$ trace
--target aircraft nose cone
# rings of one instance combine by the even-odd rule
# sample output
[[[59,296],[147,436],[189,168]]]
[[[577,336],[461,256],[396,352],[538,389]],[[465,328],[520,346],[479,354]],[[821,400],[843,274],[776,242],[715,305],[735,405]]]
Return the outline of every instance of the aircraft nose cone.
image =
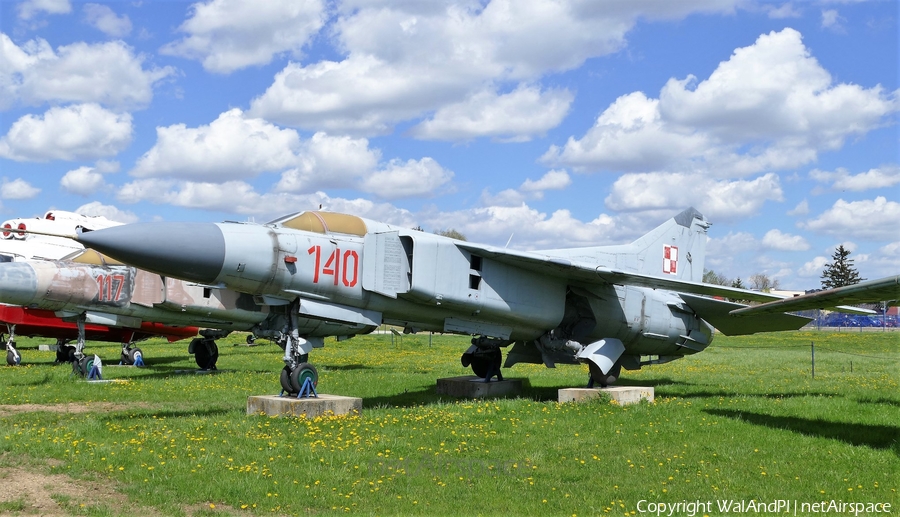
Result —
[[[222,270],[225,257],[225,239],[219,227],[212,223],[135,223],[82,233],[76,239],[86,246],[127,264],[163,275],[201,283],[212,283]]]
[[[0,303],[12,305],[28,305],[34,302],[37,295],[38,285],[38,280],[37,275],[33,267],[27,263],[13,262],[0,263]]]

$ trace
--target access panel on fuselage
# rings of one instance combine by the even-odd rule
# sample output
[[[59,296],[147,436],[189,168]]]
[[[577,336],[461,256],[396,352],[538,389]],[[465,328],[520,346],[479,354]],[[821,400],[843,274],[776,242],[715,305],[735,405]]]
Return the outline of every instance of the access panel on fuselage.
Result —
[[[470,275],[471,267],[469,254],[461,250],[449,239],[424,234],[413,238],[411,269],[411,286],[406,297],[421,302],[444,306],[449,309],[458,309],[468,311],[478,311],[481,305],[480,291],[470,285]]]
[[[410,237],[400,237],[398,231],[366,234],[364,244],[362,279],[363,289],[394,298],[399,294],[410,291],[411,277],[410,259],[412,254],[412,241]]]

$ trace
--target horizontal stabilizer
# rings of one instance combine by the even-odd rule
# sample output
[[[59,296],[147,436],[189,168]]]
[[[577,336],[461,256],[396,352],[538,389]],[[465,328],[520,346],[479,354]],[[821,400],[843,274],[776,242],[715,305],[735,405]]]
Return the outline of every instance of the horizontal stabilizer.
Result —
[[[754,315],[739,317],[732,315],[732,311],[745,307],[744,305],[685,293],[678,294],[695,313],[725,335],[729,336],[754,334],[760,332],[767,332],[789,330],[796,330],[807,324],[812,319],[783,313]]]

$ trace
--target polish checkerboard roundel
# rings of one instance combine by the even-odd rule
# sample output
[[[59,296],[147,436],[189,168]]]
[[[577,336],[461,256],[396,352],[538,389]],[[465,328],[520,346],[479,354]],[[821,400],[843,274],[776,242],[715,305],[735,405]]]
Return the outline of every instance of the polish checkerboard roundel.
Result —
[[[676,246],[668,245],[664,245],[663,262],[663,272],[667,274],[677,274],[677,269],[678,249]]]

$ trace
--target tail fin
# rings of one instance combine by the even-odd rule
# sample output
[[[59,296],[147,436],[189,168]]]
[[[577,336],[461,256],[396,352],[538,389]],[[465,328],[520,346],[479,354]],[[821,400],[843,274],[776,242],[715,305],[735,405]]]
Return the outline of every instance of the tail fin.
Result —
[[[695,209],[691,207],[678,214],[630,244],[547,251],[542,253],[580,260],[601,266],[649,275],[682,280],[700,282],[703,275],[707,234],[710,223]]]
[[[690,281],[701,282],[703,277],[707,231],[710,225],[701,213],[692,207],[685,210],[635,241],[623,247],[630,248],[630,252],[636,255],[637,272],[655,276],[668,277]]]

